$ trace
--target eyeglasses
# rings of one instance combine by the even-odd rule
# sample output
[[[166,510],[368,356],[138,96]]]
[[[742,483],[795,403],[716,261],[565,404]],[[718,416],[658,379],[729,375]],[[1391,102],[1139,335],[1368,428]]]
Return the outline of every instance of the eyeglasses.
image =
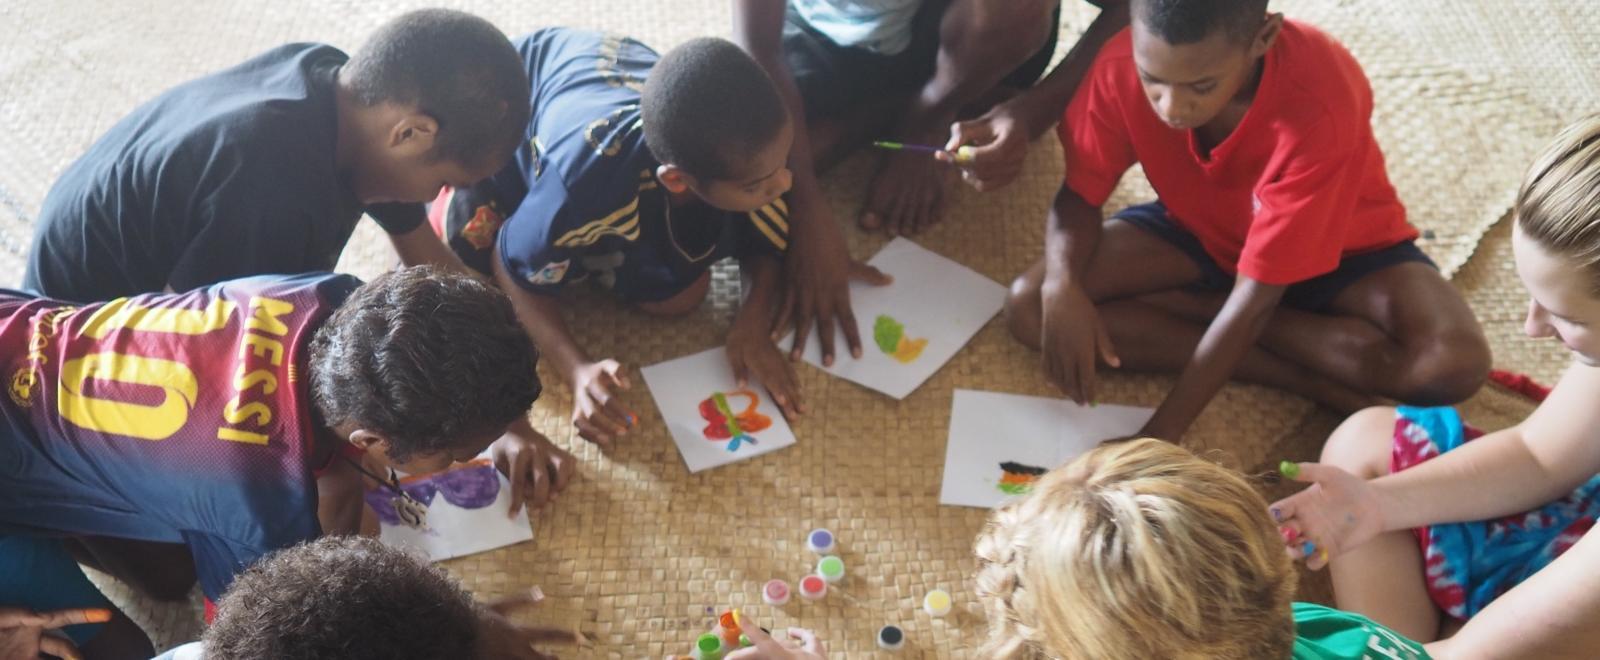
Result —
[[[369,490],[364,493],[365,500],[382,522],[391,525],[403,524],[415,528],[425,527],[426,509],[438,495],[442,495],[445,501],[462,508],[477,509],[488,506],[496,500],[501,486],[497,471],[492,461],[486,458],[479,458],[443,471],[399,479],[391,468],[389,482],[384,484],[385,490]]]

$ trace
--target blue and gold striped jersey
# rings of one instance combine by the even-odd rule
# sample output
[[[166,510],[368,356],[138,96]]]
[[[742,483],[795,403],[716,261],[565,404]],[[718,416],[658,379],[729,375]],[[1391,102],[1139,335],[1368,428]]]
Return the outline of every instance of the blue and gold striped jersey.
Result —
[[[631,39],[562,28],[546,28],[514,41],[530,73],[533,112],[525,142],[505,169],[471,189],[454,191],[447,200],[443,232],[453,248],[471,266],[489,272],[492,249],[498,245],[504,267],[520,284],[535,292],[552,293],[567,283],[594,278],[630,302],[650,302],[672,297],[723,257],[783,253],[788,243],[788,205],[781,199],[751,213],[726,212],[702,203],[673,207],[654,174],[659,164],[645,144],[640,109],[640,90],[659,56],[645,45]]]

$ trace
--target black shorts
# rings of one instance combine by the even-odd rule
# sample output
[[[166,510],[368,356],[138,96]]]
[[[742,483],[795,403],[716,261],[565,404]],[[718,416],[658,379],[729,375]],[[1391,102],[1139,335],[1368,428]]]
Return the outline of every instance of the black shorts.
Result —
[[[811,26],[789,5],[783,36],[783,55],[797,86],[808,117],[812,119],[834,118],[844,114],[868,99],[895,93],[909,93],[919,88],[933,75],[939,46],[940,22],[949,0],[924,0],[913,21],[911,44],[903,51],[893,55],[883,55],[861,48],[841,46]],[[1021,89],[1032,86],[1043,74],[1054,53],[1059,30],[1050,30],[1046,41],[1036,53],[1001,81],[1002,85]],[[1058,2],[1051,25],[1059,25],[1060,7]]]
[[[1281,301],[1283,305],[1300,310],[1316,312],[1326,309],[1345,288],[1370,274],[1401,263],[1416,262],[1437,268],[1436,264],[1409,239],[1385,248],[1345,256],[1334,271],[1288,286]],[[1192,288],[1199,291],[1213,292],[1231,290],[1236,277],[1222,269],[1208,253],[1197,238],[1172,220],[1165,206],[1160,201],[1127,207],[1113,216],[1155,236],[1174,246],[1187,255],[1201,271],[1201,278]]]

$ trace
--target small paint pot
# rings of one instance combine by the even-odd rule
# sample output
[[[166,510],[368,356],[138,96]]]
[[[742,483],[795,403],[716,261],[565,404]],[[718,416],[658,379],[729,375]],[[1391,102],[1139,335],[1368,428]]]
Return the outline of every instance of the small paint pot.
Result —
[[[763,602],[770,606],[781,606],[788,603],[791,597],[791,592],[789,584],[783,580],[779,579],[773,579],[764,585],[762,592]]]
[[[826,596],[828,589],[828,583],[821,576],[811,575],[802,579],[799,584],[799,594],[803,599],[815,601],[821,599]]]
[[[834,552],[836,548],[836,540],[833,534],[829,530],[822,528],[818,528],[811,531],[807,537],[807,548],[814,553],[824,555],[829,554]]]
[[[935,589],[928,592],[925,596],[923,602],[923,608],[930,616],[937,617],[942,617],[948,614],[952,608],[952,600],[949,593],[941,589]]]
[[[841,581],[845,576],[845,565],[841,558],[834,555],[827,555],[819,560],[816,570],[817,575],[821,576],[824,580],[831,584]]]
[[[893,651],[903,648],[905,641],[905,636],[903,632],[899,627],[892,625],[885,625],[878,631],[877,638],[877,645],[883,649]]]
[[[696,641],[694,657],[698,660],[720,660],[723,654],[723,641],[716,635],[711,633],[707,633],[700,636]]]
[[[733,612],[729,611],[720,615],[718,628],[719,634],[725,648],[738,648],[741,631],[739,625]]]

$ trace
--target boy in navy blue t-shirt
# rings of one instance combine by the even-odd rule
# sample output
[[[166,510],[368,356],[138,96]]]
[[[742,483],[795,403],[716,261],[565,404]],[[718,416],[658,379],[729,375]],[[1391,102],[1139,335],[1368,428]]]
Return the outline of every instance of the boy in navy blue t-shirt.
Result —
[[[425,226],[422,206],[445,185],[468,185],[498,170],[519,142],[528,114],[525,74],[506,36],[485,20],[453,10],[423,10],[403,15],[380,28],[353,57],[327,45],[303,43],[281,46],[240,64],[169,90],[123,118],[62,174],[45,199],[30,252],[25,288],[59,299],[86,302],[164,290],[182,291],[238,277],[332,270],[363,212],[369,212],[388,233],[404,263],[452,265],[455,260]]]

